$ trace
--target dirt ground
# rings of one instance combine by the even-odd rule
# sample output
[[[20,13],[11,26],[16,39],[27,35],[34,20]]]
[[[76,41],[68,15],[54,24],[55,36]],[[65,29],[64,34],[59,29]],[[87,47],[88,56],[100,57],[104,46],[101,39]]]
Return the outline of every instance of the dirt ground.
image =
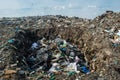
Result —
[[[8,39],[12,37],[15,33],[15,28],[16,26],[20,26],[20,28],[29,29],[40,29],[39,33],[37,34],[39,35],[46,38],[50,39],[54,39],[57,35],[61,35],[62,39],[66,40],[66,41],[76,45],[85,55],[87,62],[89,62],[91,72],[88,74],[86,74],[80,73],[73,76],[67,76],[66,74],[62,73],[56,74],[55,79],[56,80],[120,80],[120,46],[113,46],[112,42],[110,42],[110,38],[109,34],[104,31],[104,30],[108,29],[115,28],[118,30],[120,29],[120,14],[119,12],[105,11],[107,12],[93,19],[84,19],[76,17],[70,17],[57,15],[57,16],[50,15],[44,16],[23,17],[15,18],[1,18],[0,21],[0,80],[23,80],[25,79],[23,79],[17,75],[15,71],[20,68],[12,68],[10,62],[11,64],[11,53],[15,52],[10,49],[4,49],[4,45],[7,43]],[[32,76],[28,76],[25,80],[45,80],[49,80],[48,76],[44,76],[44,78],[40,79],[36,78],[43,74],[37,73]],[[5,69],[6,71],[9,69],[13,69],[12,74],[5,74]]]

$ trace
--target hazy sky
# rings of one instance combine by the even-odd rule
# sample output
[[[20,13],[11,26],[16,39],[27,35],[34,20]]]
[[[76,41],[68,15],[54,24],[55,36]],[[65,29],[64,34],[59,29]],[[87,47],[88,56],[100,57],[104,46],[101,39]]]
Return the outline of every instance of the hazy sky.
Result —
[[[12,17],[27,16],[44,15],[59,15],[72,16],[76,16],[84,18],[93,18],[103,13],[107,10],[112,10],[116,12],[120,12],[120,0],[0,0],[0,17]]]

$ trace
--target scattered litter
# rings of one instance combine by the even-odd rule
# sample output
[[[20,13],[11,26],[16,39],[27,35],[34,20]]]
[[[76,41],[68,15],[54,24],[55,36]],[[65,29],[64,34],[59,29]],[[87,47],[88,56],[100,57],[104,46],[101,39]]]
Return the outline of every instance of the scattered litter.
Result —
[[[67,67],[67,71],[76,71],[77,73],[77,68],[76,63],[70,63]]]
[[[53,63],[51,68],[50,68],[49,72],[57,73],[60,69],[60,67],[58,63]]]
[[[120,38],[120,30],[117,30],[119,31],[115,34],[118,35]]]
[[[67,75],[70,76],[72,76],[76,74],[76,72],[74,71],[69,71]]]

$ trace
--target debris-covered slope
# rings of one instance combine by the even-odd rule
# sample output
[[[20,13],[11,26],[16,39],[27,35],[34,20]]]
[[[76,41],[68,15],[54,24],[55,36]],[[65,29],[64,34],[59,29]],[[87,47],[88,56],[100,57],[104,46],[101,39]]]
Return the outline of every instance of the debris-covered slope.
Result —
[[[76,17],[71,17],[56,15],[58,16],[47,15],[49,16],[37,16],[31,17],[9,18],[1,18],[0,21],[0,77],[1,79],[20,80],[26,79],[31,80],[50,80],[48,79],[55,80],[64,80],[62,79],[69,80],[119,80],[120,70],[120,56],[119,52],[120,52],[119,48],[120,48],[119,42],[120,41],[116,42],[117,38],[119,41],[119,35],[117,35],[118,31],[120,28],[120,13],[116,13],[111,11],[105,11],[107,12],[97,17],[92,20],[88,19],[84,19]],[[88,75],[87,72],[82,71],[83,69],[78,72],[75,70],[72,71],[76,71],[75,73],[70,70],[66,71],[65,70],[70,63],[73,63],[77,61],[85,64],[84,66],[88,67],[90,71]],[[51,65],[46,65],[50,67],[50,68],[56,66],[60,67],[57,71],[57,73],[53,71],[50,70],[52,69],[46,70],[46,67],[44,70],[39,66],[45,66],[45,64],[37,65],[40,61],[47,64],[51,63]],[[58,57],[60,53],[64,53],[67,57],[68,58],[61,58],[56,62],[52,62],[53,58],[57,56],[58,59]],[[61,49],[61,44],[60,46],[54,41],[58,38],[59,38],[63,40],[62,45],[62,47],[65,47],[65,54],[64,52],[64,48]],[[66,67],[61,67],[61,62],[65,62],[65,61],[69,62]],[[64,45],[64,41],[67,42],[68,47]],[[18,40],[18,42],[17,42],[13,44],[14,40],[12,39]],[[71,53],[71,49],[75,54],[74,58],[72,53]],[[17,44],[20,40],[23,43],[21,43],[17,45]],[[44,50],[47,45],[47,50],[44,52]],[[27,61],[32,58],[31,59],[36,61]],[[34,67],[34,69],[32,70],[28,68]],[[56,74],[51,74],[51,72],[55,73]],[[45,54],[41,56],[40,55],[44,53]],[[78,59],[76,59],[76,56],[78,56]],[[75,46],[73,50],[73,47],[70,46]],[[52,55],[54,54],[59,54],[57,55]],[[34,57],[29,57],[32,55]],[[71,54],[72,55],[73,58],[71,58]],[[40,46],[37,45],[42,45],[42,47]],[[18,32],[20,32],[19,36]],[[81,60],[83,61],[79,61],[79,59]],[[43,53],[40,52],[43,51]],[[78,51],[75,50],[77,49]],[[47,56],[47,61],[46,59]],[[58,61],[61,60],[63,61]],[[42,72],[45,71],[44,73]]]

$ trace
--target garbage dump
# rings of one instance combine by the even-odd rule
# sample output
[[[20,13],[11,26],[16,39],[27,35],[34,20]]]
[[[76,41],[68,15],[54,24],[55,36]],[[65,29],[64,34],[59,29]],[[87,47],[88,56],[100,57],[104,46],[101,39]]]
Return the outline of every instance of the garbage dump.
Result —
[[[120,53],[119,55],[120,42],[119,37],[120,39],[120,13],[111,11],[105,11],[107,12],[103,14],[93,19],[94,20],[88,19],[84,19],[76,17],[70,17],[58,15],[54,16],[53,15],[41,16],[26,17],[12,18],[1,18],[0,21],[0,80],[119,80],[120,70]]]
[[[11,54],[13,55],[12,56],[11,63],[14,63],[10,65],[12,65],[16,64],[15,66],[19,67],[21,69],[17,71],[20,72],[22,69],[22,71],[27,71],[30,73],[28,74],[33,74],[39,71],[43,71],[48,74],[51,74],[61,72],[65,72],[63,71],[69,72],[74,71],[75,73],[79,73],[80,71],[86,74],[90,73],[89,66],[86,61],[85,58],[84,54],[82,53],[81,52],[78,48],[73,45],[72,45],[64,40],[60,38],[56,38],[56,39],[49,41],[51,40],[46,40],[45,38],[41,38],[41,37],[37,35],[38,30],[34,30],[32,31],[30,30],[20,29],[15,32],[15,36],[8,40],[8,45],[12,45],[10,46],[8,46],[16,52]],[[54,47],[51,46],[54,45]],[[24,72],[22,73],[25,74]]]

